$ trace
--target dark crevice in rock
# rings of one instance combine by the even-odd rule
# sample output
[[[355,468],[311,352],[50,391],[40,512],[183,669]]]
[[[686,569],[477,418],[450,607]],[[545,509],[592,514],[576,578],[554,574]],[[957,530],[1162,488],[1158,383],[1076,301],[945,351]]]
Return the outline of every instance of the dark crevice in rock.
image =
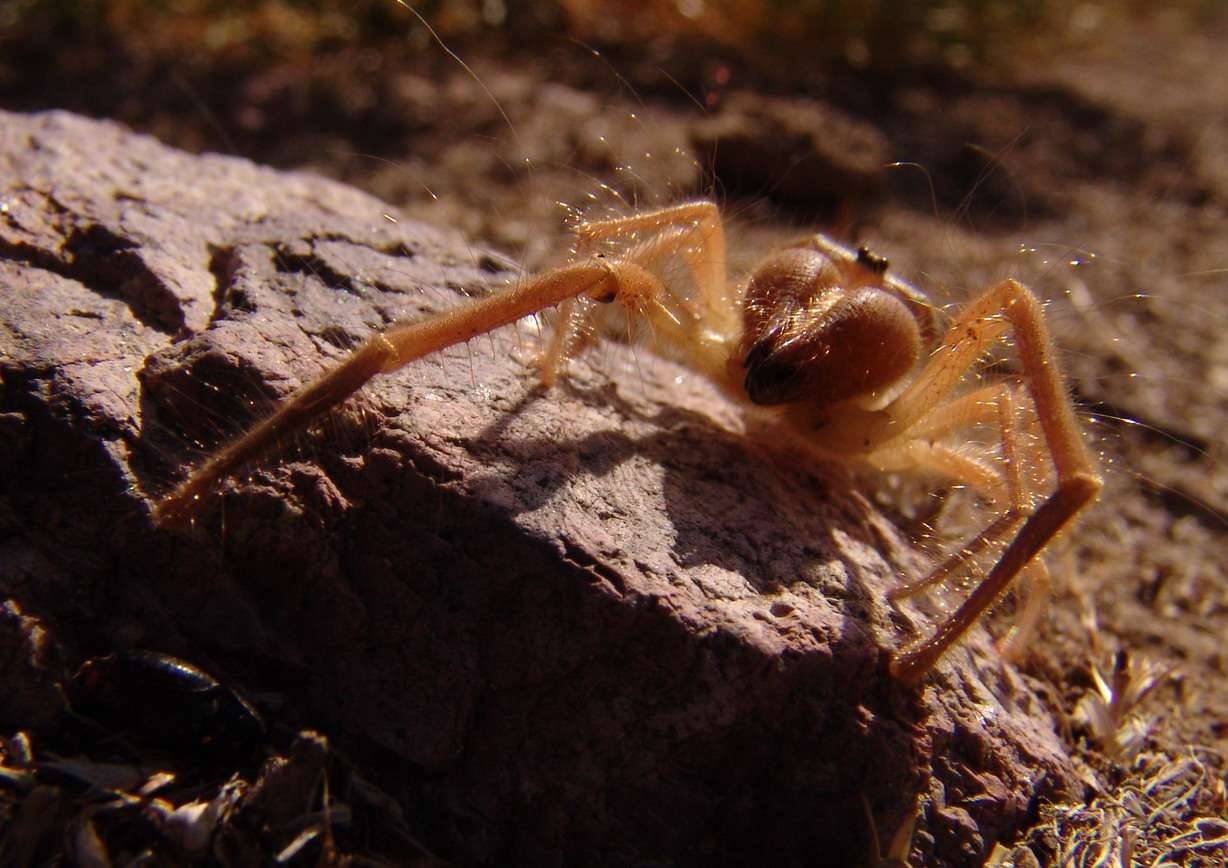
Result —
[[[67,276],[74,277],[104,293],[126,301],[136,318],[148,326],[173,334],[182,330],[185,320],[179,302],[163,281],[149,267],[141,257],[139,243],[116,234],[105,226],[94,224],[75,227],[65,241],[63,249],[71,255]]]
[[[241,289],[235,287],[235,276],[241,262],[236,249],[233,245],[210,245],[209,270],[215,281],[213,293],[213,309],[209,320],[211,325],[223,317],[229,309],[247,307],[247,301]]]
[[[137,319],[147,326],[168,334],[176,334],[184,325],[183,314],[178,302],[159,277],[152,272],[141,259],[136,243],[116,235],[105,227],[95,224],[72,227],[61,248],[64,256],[58,256],[50,250],[22,242],[15,242],[0,238],[0,256],[8,259],[52,272],[62,277],[79,282],[99,294],[124,301]]]
[[[331,263],[314,252],[302,253],[282,249],[278,252],[277,259],[280,268],[289,273],[305,275],[316,278],[330,288],[344,291],[361,298],[364,294],[355,283],[353,276],[337,272]]]

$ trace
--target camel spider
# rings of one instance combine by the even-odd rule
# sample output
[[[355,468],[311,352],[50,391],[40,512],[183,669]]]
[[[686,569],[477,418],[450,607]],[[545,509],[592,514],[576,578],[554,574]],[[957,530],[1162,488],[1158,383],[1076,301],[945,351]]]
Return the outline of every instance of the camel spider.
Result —
[[[887,273],[887,262],[863,249],[854,252],[820,235],[810,236],[763,258],[741,288],[727,283],[724,232],[716,204],[694,201],[624,217],[578,223],[572,261],[435,318],[391,326],[290,397],[274,414],[210,458],[153,507],[154,520],[165,527],[189,520],[202,496],[217,482],[358,391],[371,377],[555,306],[560,319],[540,359],[542,382],[552,385],[565,359],[583,344],[587,324],[597,304],[617,302],[692,366],[742,402],[773,407],[807,450],[824,459],[858,463],[882,471],[916,471],[948,478],[1002,510],[998,518],[926,577],[895,589],[892,599],[906,597],[943,580],[994,545],[1006,544],[995,564],[963,604],[930,637],[892,655],[890,670],[897,679],[916,680],[924,674],[1021,573],[1032,588],[1003,650],[1007,657],[1021,648],[1047,597],[1048,573],[1038,555],[1102,488],[1064,384],[1040,304],[1031,291],[1012,279],[997,283],[969,303],[940,338],[934,310],[919,291]],[[1022,376],[953,393],[988,348],[1002,340],[1012,330]],[[942,443],[944,437],[978,426],[994,430],[997,456],[986,450],[978,455]],[[660,272],[669,259],[686,264],[692,294],[667,288]],[[1052,492],[1036,507],[1033,490],[1052,476]]]

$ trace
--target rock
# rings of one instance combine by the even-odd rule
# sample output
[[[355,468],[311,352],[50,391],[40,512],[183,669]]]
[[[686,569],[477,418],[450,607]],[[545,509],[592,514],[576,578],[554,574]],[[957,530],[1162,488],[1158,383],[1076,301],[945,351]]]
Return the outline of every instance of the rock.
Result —
[[[722,190],[752,196],[766,196],[795,208],[829,211],[877,197],[884,186],[884,166],[891,158],[891,148],[882,131],[831,106],[807,99],[776,97],[739,90],[727,96],[719,111],[696,122],[691,136],[696,150],[707,157]]]
[[[4,698],[0,713],[0,727],[4,731],[29,730],[41,735],[53,732],[66,710],[63,694],[56,680],[58,665],[58,650],[38,620],[24,615],[19,605],[13,600],[0,601],[0,693]]]
[[[497,259],[448,231],[387,219],[388,205],[318,177],[274,172],[234,158],[183,155],[112,124],[54,113],[4,117],[0,130],[0,267],[7,302],[0,313],[4,482],[0,486],[0,593],[41,624],[72,662],[122,649],[147,649],[189,660],[252,696],[278,732],[312,726],[346,749],[366,776],[400,797],[409,826],[427,847],[458,865],[849,864],[870,850],[863,796],[882,830],[893,830],[921,805],[917,851],[928,865],[972,865],[1024,824],[1039,794],[1067,795],[1079,786],[1047,716],[1028,687],[998,662],[980,630],[917,688],[885,676],[884,653],[929,627],[890,607],[884,593],[917,565],[914,550],[837,468],[812,467],[747,435],[737,409],[686,369],[613,344],[572,363],[568,384],[543,394],[530,364],[533,329],[510,329],[373,382],[351,402],[221,489],[187,532],[154,528],[150,504],[195,462],[369,335],[396,319],[427,315],[507,283]]]

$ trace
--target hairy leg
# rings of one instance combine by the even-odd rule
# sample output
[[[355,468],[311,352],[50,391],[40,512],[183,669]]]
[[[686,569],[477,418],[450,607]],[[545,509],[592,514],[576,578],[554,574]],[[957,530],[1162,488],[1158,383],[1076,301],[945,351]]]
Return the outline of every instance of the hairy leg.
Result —
[[[243,466],[265,454],[288,435],[301,431],[330,409],[346,400],[377,374],[388,373],[425,356],[466,341],[571,298],[584,295],[601,300],[613,300],[622,292],[621,271],[602,261],[571,264],[544,273],[498,293],[474,301],[448,313],[421,321],[397,324],[371,338],[351,354],[289,397],[273,414],[208,459],[154,505],[153,520],[161,526],[177,526],[192,520],[202,499],[221,481]]]
[[[908,681],[921,677],[1055,537],[1098,494],[1102,484],[1083,438],[1065,387],[1039,301],[1029,290],[1011,279],[995,285],[965,309],[914,383],[884,412],[889,421],[882,430],[906,431],[925,420],[954,388],[989,345],[1001,339],[1009,329],[1013,332],[1026,386],[1056,474],[1056,489],[1035,511],[1026,505],[1026,517],[991,571],[959,609],[948,618],[931,637],[895,655],[890,668],[895,676]],[[1002,443],[1008,477],[1004,479],[1014,505],[1026,501],[1017,434],[1003,434]],[[997,535],[1004,538],[1011,528],[1005,523],[1000,527],[991,526],[982,549]],[[1024,615],[1034,621],[1038,614],[1025,608]],[[943,427],[930,423],[931,431]],[[1012,417],[1008,430],[1015,431]]]
[[[632,252],[620,252],[616,257],[648,265],[651,258],[666,254],[679,256],[686,262],[699,294],[698,302],[686,304],[693,321],[701,323],[711,330],[726,333],[736,330],[740,317],[737,298],[733,287],[728,284],[726,266],[726,243],[719,208],[711,201],[694,201],[617,218],[580,223],[576,228],[579,255],[591,253],[597,242],[624,239],[632,242]]]

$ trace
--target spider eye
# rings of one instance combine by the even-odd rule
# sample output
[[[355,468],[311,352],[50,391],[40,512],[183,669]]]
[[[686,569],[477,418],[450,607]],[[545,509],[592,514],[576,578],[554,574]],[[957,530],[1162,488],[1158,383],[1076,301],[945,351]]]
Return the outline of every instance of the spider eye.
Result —
[[[889,262],[886,258],[874,253],[867,247],[862,246],[857,249],[857,260],[858,264],[875,273],[880,275],[885,273],[889,266]]]

